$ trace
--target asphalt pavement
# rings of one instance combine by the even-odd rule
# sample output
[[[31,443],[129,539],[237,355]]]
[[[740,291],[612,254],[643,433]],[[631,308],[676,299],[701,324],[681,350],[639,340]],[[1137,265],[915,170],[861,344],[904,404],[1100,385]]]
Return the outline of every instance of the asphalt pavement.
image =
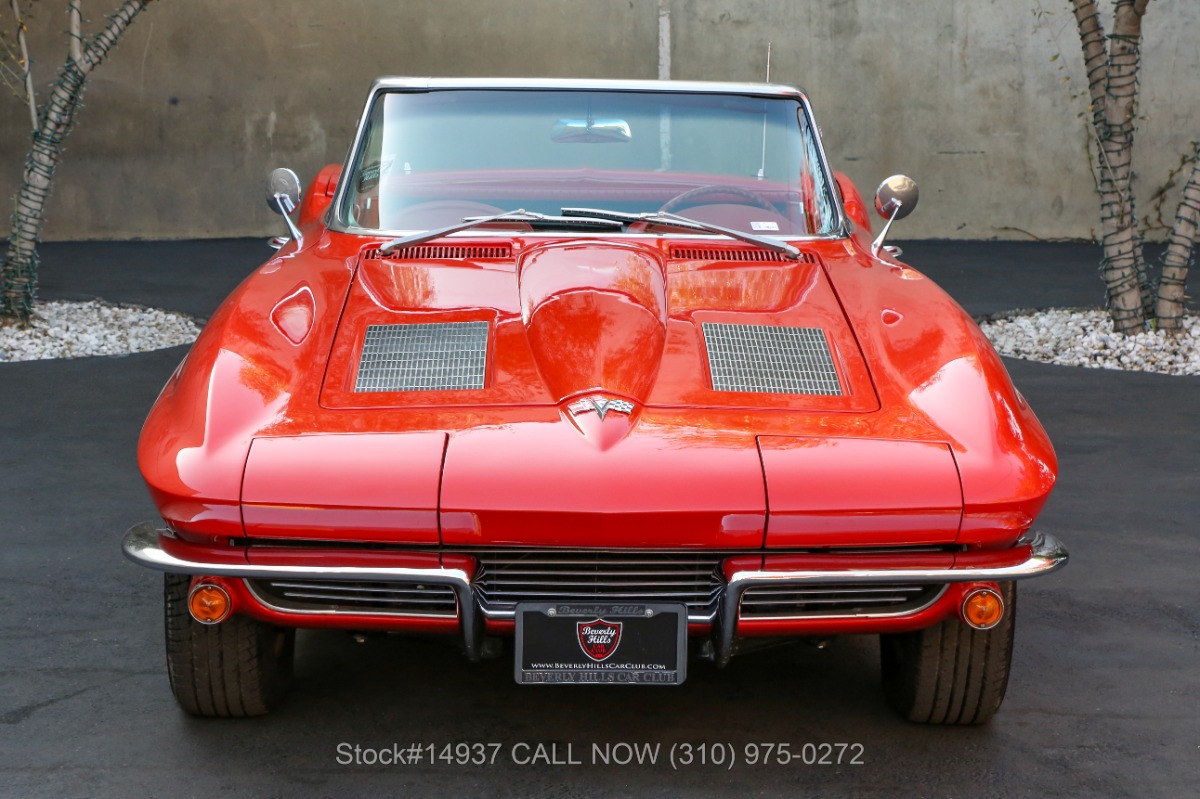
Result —
[[[1037,526],[1062,538],[1073,554],[1066,570],[1023,584],[1013,670],[1004,707],[988,727],[959,729],[925,728],[896,719],[883,703],[875,639],[841,638],[826,650],[793,645],[738,657],[725,671],[693,662],[686,685],[670,689],[517,687],[507,659],[468,665],[455,650],[437,641],[382,637],[359,644],[338,632],[310,632],[299,637],[296,687],[283,708],[262,720],[192,720],[176,708],[167,683],[162,646],[161,577],[124,561],[118,543],[128,526],[156,515],[135,468],[135,444],[144,415],[185,348],[136,355],[0,365],[0,797],[306,797],[472,795],[501,797],[798,795],[1176,797],[1194,795],[1200,779],[1200,556],[1199,379],[1005,362],[1056,443],[1062,477]],[[259,240],[51,244],[43,247],[42,299],[101,299],[154,305],[205,317],[269,252]],[[1011,308],[1097,305],[1103,298],[1096,247],[1081,244],[908,242],[904,259],[933,277],[976,316]],[[805,744],[844,743],[862,747],[856,763],[748,762],[747,754],[770,742],[803,753]],[[483,744],[493,762],[460,764],[444,744]],[[366,765],[359,752],[403,750],[405,764]]]

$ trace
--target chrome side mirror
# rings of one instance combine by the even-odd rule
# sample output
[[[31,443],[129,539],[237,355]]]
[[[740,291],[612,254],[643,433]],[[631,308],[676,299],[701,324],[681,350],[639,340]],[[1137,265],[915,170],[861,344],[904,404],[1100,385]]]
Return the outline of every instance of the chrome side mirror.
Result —
[[[291,234],[299,246],[303,246],[303,240],[302,235],[289,215],[299,206],[302,192],[299,178],[294,171],[281,167],[272,171],[267,178],[266,195],[267,203],[270,208],[283,216]]]
[[[917,184],[909,177],[902,175],[894,175],[884,180],[877,190],[875,198],[875,209],[887,221],[879,236],[872,245],[872,251],[876,256],[884,247],[883,243],[892,223],[907,216],[915,209],[919,196]]]

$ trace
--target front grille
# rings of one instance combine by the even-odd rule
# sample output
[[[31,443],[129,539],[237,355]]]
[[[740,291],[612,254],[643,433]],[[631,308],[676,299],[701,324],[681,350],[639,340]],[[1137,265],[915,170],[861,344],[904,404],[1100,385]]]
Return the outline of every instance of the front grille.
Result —
[[[681,602],[688,606],[689,617],[693,619],[711,619],[724,584],[720,573],[721,555],[710,553],[608,552],[542,550],[471,551],[480,564],[474,584],[484,612],[491,616],[511,616],[518,602],[598,601],[659,602]]]
[[[717,323],[702,324],[713,388],[718,391],[839,396],[843,393],[824,332],[818,328],[786,327]]]
[[[394,325],[368,325],[355,384],[355,392],[454,390],[481,389],[484,385],[488,331],[487,321],[471,322],[398,324]]]
[[[805,587],[760,585],[750,586],[742,595],[740,613],[741,618],[803,618],[829,616],[887,615],[916,612],[933,603],[945,589],[943,585],[891,584],[817,584]]]
[[[268,606],[287,612],[318,613],[358,613],[455,618],[457,614],[457,600],[453,588],[447,585],[410,582],[314,580],[304,579],[282,579],[278,580],[246,580],[246,584],[259,600]]]

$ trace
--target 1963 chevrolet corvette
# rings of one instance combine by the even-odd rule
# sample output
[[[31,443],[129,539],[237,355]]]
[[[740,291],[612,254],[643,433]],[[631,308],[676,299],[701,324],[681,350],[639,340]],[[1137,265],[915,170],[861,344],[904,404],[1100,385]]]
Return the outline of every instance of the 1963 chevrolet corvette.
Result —
[[[373,85],[346,164],[322,169],[302,197],[294,173],[278,169],[269,180],[268,202],[286,217],[291,236],[219,309],[155,402],[140,437],[139,464],[163,520],[132,527],[123,548],[136,563],[165,572],[166,648],[171,687],[187,713],[247,717],[273,708],[287,683],[297,627],[444,635],[457,640],[470,660],[511,652],[518,683],[679,684],[691,658],[723,664],[757,639],[879,634],[885,697],[913,721],[969,725],[989,720],[1005,694],[1013,643],[1017,580],[1051,572],[1067,561],[1061,543],[1031,528],[1055,481],[1057,464],[1049,439],[987,341],[958,305],[882,241],[889,225],[913,209],[917,186],[900,175],[884,181],[873,203],[887,225],[874,241],[866,205],[850,180],[829,168],[805,94],[777,85],[623,81],[382,79]]]

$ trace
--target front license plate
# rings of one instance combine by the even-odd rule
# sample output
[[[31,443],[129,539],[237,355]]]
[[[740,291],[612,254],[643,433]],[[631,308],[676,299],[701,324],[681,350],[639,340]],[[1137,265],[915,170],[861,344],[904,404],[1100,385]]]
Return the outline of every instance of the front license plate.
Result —
[[[687,608],[682,604],[656,603],[646,604],[584,603],[521,603],[516,606],[516,646],[515,679],[520,684],[590,684],[677,685],[683,683],[686,675]]]

